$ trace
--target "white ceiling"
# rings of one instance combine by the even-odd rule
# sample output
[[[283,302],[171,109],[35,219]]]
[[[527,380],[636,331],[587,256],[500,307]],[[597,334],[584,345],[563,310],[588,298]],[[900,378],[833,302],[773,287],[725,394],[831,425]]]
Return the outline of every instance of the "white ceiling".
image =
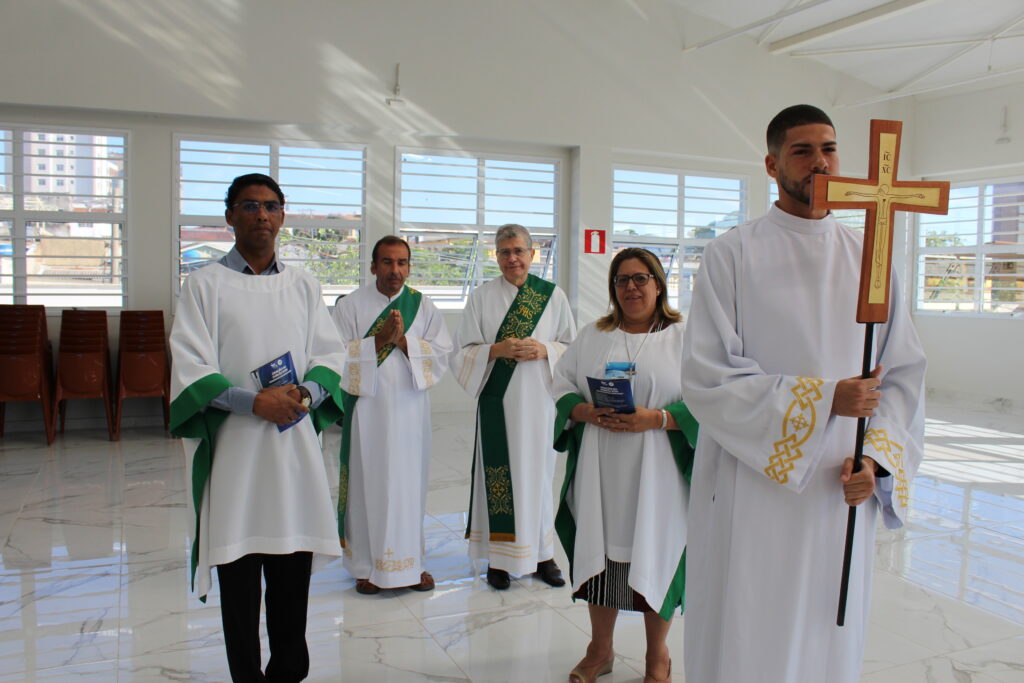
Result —
[[[678,6],[734,29],[748,28],[740,34],[756,41],[769,53],[793,59],[813,59],[829,67],[855,77],[885,92],[881,97],[845,101],[838,104],[853,105],[913,95],[944,95],[963,90],[1011,85],[1024,86],[1024,1],[1014,0],[674,0]],[[728,31],[698,36],[688,35],[686,49],[705,49],[723,40],[736,39]],[[792,13],[774,22],[763,22],[786,11]]]

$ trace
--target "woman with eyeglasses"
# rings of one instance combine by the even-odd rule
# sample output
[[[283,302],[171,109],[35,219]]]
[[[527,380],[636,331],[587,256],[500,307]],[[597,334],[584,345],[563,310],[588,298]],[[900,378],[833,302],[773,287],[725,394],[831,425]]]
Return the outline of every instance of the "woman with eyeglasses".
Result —
[[[583,329],[556,366],[552,392],[557,402],[556,449],[569,451],[556,528],[571,565],[573,597],[588,602],[593,634],[586,654],[569,676],[571,683],[588,683],[611,671],[614,663],[613,632],[619,609],[643,612],[647,644],[644,683],[671,680],[671,661],[666,641],[674,610],[682,606],[685,578],[686,513],[697,425],[681,399],[680,366],[684,326],[681,315],[668,305],[666,276],[657,257],[646,249],[626,248],[613,257],[609,275],[610,313]],[[599,407],[609,402],[618,407]]]

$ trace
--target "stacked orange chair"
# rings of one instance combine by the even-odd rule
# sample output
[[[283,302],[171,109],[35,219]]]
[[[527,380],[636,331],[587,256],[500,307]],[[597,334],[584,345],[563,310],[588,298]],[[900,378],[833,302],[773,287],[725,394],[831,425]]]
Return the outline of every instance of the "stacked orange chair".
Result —
[[[0,305],[0,437],[4,433],[5,402],[28,401],[39,401],[42,405],[45,433],[48,444],[52,444],[55,437],[55,421],[52,409],[52,352],[47,332],[45,309],[42,305]]]
[[[101,310],[63,310],[62,316],[55,388],[53,399],[54,410],[60,417],[60,432],[64,431],[67,399],[100,398],[103,402],[106,415],[109,440],[115,440],[111,400],[112,396],[110,377],[109,349],[106,312]]]
[[[136,397],[162,397],[165,431],[169,426],[170,369],[169,357],[164,330],[163,311],[141,311],[123,310],[120,317],[117,391],[115,401],[115,438],[119,438],[124,399]]]

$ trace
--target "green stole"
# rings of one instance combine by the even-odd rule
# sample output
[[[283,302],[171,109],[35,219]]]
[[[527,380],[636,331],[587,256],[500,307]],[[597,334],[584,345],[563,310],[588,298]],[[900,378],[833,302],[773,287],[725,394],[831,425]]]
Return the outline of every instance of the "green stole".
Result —
[[[508,358],[495,359],[488,381],[482,389],[478,404],[478,436],[484,470],[484,482],[489,522],[489,537],[491,541],[515,542],[514,502],[503,401],[505,393],[518,362]],[[512,302],[496,335],[495,344],[510,338],[525,339],[533,333],[555,289],[555,284],[529,274]],[[476,480],[476,458],[474,457],[472,482]],[[470,508],[472,512],[472,485]],[[467,538],[471,530],[467,527]]]
[[[571,411],[576,405],[586,402],[582,396],[570,393],[563,396],[555,403],[557,412],[554,430],[554,447],[558,452],[568,451],[564,481],[561,489],[555,521],[555,527],[570,564],[570,584],[575,551],[576,522],[566,501],[568,489],[574,477],[584,431],[589,425],[578,423],[568,428]],[[694,448],[697,441],[698,424],[684,403],[680,401],[663,407],[672,415],[680,430],[666,431],[678,470],[689,484],[691,480],[694,458]],[[677,605],[682,611],[685,595],[685,572],[686,550],[679,559],[675,574],[661,606],[652,605],[664,620],[668,621]]]
[[[358,397],[340,389],[344,416],[340,455],[338,513],[338,527],[339,539],[342,547],[346,547],[345,534],[345,520],[348,496],[352,422]],[[406,286],[401,294],[382,310],[365,334],[364,339],[372,337],[382,329],[392,310],[399,310],[403,318],[404,332],[410,329],[418,312],[422,298],[422,293]],[[396,347],[396,344],[386,344],[377,353],[377,367],[385,361]]]
[[[187,387],[175,398],[170,407],[170,431],[173,436],[200,439],[199,443],[193,455],[192,475],[193,500],[196,516],[196,524],[191,553],[191,583],[193,590],[198,562],[201,504],[212,467],[217,432],[229,415],[228,411],[206,406],[232,385],[222,374],[212,373],[201,378]],[[317,381],[331,395],[312,411],[310,417],[317,433],[341,417],[340,378],[337,373],[323,366],[315,366],[306,373],[302,381]],[[206,596],[200,596],[201,601],[206,602]]]

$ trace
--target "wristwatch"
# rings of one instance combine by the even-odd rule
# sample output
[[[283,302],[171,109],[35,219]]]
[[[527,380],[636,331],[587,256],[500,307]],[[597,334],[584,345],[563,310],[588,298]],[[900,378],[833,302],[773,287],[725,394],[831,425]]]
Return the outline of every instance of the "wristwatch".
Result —
[[[296,388],[300,396],[300,402],[305,408],[310,409],[312,402],[312,397],[309,391],[306,387],[300,385]]]

